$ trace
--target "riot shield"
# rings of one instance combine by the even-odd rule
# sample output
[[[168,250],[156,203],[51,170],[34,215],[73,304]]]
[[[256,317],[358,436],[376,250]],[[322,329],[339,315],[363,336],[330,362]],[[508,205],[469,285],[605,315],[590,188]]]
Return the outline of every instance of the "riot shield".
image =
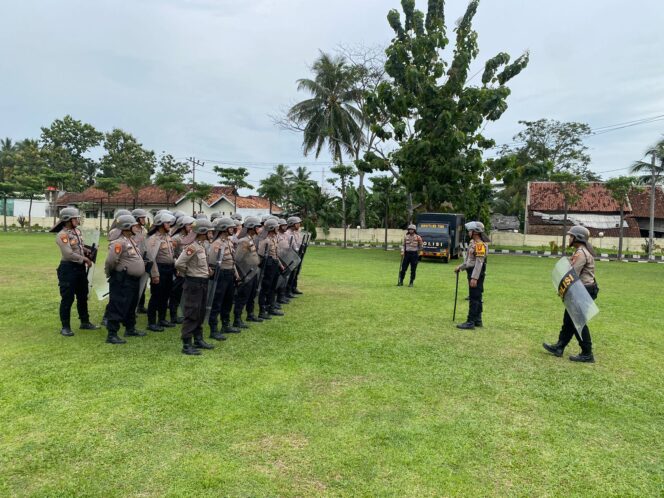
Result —
[[[146,266],[149,267],[153,264],[156,264],[155,261],[156,256],[159,250],[160,244],[158,243],[147,244],[147,241],[142,242],[146,248],[143,254],[143,258],[146,263]],[[141,277],[139,283],[139,299],[145,290],[146,290],[147,284],[150,278],[150,274],[147,270]],[[138,303],[137,308],[138,310]]]
[[[552,273],[552,282],[554,287],[563,301],[566,309],[572,320],[580,335],[583,327],[600,311],[580,280],[579,277],[567,258],[563,256],[555,266]]]
[[[220,250],[217,254],[217,258],[215,264],[215,269],[213,278],[208,282],[208,288],[206,304],[205,317],[205,322],[208,322],[211,312],[212,307],[214,303],[214,299],[220,276],[221,272],[221,263],[223,259],[226,246],[222,245]]]
[[[278,247],[278,255],[280,260],[282,264],[285,268],[285,272],[292,272],[299,266],[301,262],[301,258],[295,250],[290,247],[286,246],[287,247]]]
[[[88,288],[90,293],[92,292],[94,285],[94,276],[96,272],[96,263],[98,250],[99,246],[100,232],[98,228],[81,226],[80,228],[83,238],[84,246],[89,252],[89,258],[92,262],[92,264],[87,270]],[[103,276],[103,270],[101,272]]]
[[[244,244],[240,243],[235,253],[235,265],[240,278],[240,285],[244,285],[250,282],[259,275],[259,259],[258,254],[247,249]]]

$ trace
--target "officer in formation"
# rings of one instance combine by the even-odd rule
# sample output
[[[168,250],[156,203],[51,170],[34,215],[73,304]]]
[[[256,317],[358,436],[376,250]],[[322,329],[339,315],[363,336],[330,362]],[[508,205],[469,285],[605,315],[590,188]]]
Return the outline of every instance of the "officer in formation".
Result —
[[[64,208],[60,214],[60,221],[49,231],[57,233],[56,243],[61,251],[61,261],[58,267],[57,271],[61,300],[59,312],[62,327],[60,333],[64,336],[73,336],[70,319],[72,304],[76,300],[81,330],[95,330],[100,328],[90,322],[88,308],[88,288],[87,271],[92,264],[90,248],[85,247],[82,233],[78,227],[80,223],[80,214],[76,208]]]
[[[272,216],[265,217],[263,222],[254,216],[244,220],[216,216],[214,224],[200,214],[196,219],[181,212],[171,213],[164,210],[157,214],[146,239],[144,229],[149,214],[143,210],[133,210],[140,222],[128,210],[118,210],[109,233],[109,250],[104,269],[109,282],[109,302],[105,311],[104,324],[108,331],[106,342],[112,344],[127,343],[119,335],[119,329],[124,324],[126,337],[143,337],[145,333],[136,329],[137,304],[141,293],[141,282],[148,274],[151,280],[151,290],[148,308],[148,328],[156,332],[182,322],[183,354],[200,355],[202,349],[214,348],[203,339],[203,327],[206,316],[206,307],[210,304],[208,323],[211,339],[226,340],[225,333],[237,333],[249,326],[242,320],[245,312],[247,322],[258,323],[285,314],[278,308],[300,293],[292,274],[283,274],[284,267],[278,255],[285,250],[302,251],[303,243],[299,228],[301,220],[296,217],[280,220]],[[85,269],[92,264],[80,232],[77,228],[80,218],[77,209],[67,208],[61,211],[61,221],[52,231],[59,231],[57,242],[63,253],[63,261],[58,270],[62,298],[61,313],[64,335],[73,335],[69,323],[69,313],[73,300],[77,299],[82,329],[98,329],[89,320],[87,309],[88,284]],[[209,296],[209,284],[216,275],[215,293]],[[260,315],[255,315],[255,303],[258,299]],[[184,317],[178,317],[178,309],[184,309]],[[170,321],[166,321],[166,311],[170,311]],[[222,329],[217,329],[220,316]]]
[[[589,240],[591,234],[587,228],[580,226],[574,226],[567,232],[570,237],[569,246],[575,249],[570,261],[580,280],[594,301],[599,291],[595,277],[595,252]],[[577,355],[570,355],[569,360],[577,362],[595,362],[592,350],[592,342],[589,328],[585,324],[580,336],[568,312],[565,311],[562,325],[557,343],[553,344],[544,343],[543,347],[549,352],[558,357],[563,357],[564,349],[575,335],[581,348],[581,353]]]
[[[402,262],[401,269],[397,286],[402,286],[405,275],[409,265],[410,265],[410,280],[409,287],[413,287],[416,275],[416,270],[419,259],[419,254],[422,249],[423,243],[422,237],[416,233],[416,227],[414,224],[410,224],[407,228],[407,230],[401,250]]]
[[[469,309],[466,323],[458,324],[456,328],[465,329],[473,329],[476,327],[482,327],[482,321],[483,303],[482,299],[483,291],[483,287],[486,271],[489,238],[485,232],[485,227],[480,221],[473,221],[465,225],[466,230],[471,240],[468,249],[466,257],[464,262],[456,267],[454,271],[457,273],[466,269],[469,288]]]
[[[146,210],[138,208],[132,211],[131,214],[135,218],[138,223],[138,228],[134,236],[134,239],[141,254],[145,259],[146,249],[146,238],[148,214]],[[145,287],[139,296],[138,311],[140,313],[147,313],[147,309],[145,307]]]

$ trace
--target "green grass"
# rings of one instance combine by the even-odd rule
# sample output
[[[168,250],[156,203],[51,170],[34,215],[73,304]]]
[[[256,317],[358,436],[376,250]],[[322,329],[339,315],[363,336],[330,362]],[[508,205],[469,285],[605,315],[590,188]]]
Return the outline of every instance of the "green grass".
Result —
[[[485,296],[485,329],[471,332],[458,331],[451,322],[454,288],[452,265],[420,263],[416,288],[395,287],[398,252],[310,248],[301,281],[305,294],[286,307],[287,317],[257,325],[197,358],[180,355],[179,330],[132,339],[124,347],[104,344],[104,331],[77,331],[72,339],[58,335],[57,250],[51,235],[0,234],[0,311],[0,496],[550,496],[664,496],[664,347],[662,299],[663,264],[598,263],[600,315],[591,323],[597,363],[589,366],[546,355],[539,344],[556,338],[563,311],[549,281],[553,259],[501,256],[490,257]],[[103,306],[94,300],[91,314],[99,321]],[[465,316],[466,303],[460,299],[461,318]]]

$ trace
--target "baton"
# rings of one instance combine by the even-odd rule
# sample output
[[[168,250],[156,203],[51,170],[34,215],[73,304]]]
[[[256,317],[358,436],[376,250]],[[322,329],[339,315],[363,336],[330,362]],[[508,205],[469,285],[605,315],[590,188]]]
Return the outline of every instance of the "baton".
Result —
[[[453,323],[455,320],[457,304],[458,291],[459,279],[459,272],[456,272],[456,276],[455,295],[454,302],[453,319]]]

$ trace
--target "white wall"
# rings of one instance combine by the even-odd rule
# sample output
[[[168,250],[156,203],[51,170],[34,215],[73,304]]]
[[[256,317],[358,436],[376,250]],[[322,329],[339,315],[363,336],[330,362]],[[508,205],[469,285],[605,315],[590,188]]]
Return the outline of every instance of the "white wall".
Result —
[[[46,209],[48,208],[49,204],[46,200],[33,200],[31,214],[33,218],[39,218],[46,217]],[[27,219],[30,206],[30,201],[21,199],[14,199],[14,216],[17,217],[23,214]]]

